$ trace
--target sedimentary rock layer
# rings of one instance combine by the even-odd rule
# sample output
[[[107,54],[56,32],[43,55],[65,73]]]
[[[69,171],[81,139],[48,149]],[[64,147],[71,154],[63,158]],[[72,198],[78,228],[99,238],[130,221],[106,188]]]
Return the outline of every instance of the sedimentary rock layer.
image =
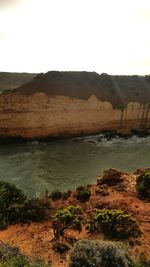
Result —
[[[146,129],[150,128],[150,76],[143,77],[135,76],[110,76],[105,74],[99,75],[95,73],[79,72],[49,72],[37,76],[30,82],[16,89],[11,92],[7,92],[0,95],[0,137],[13,137],[18,136],[26,138],[39,138],[51,136],[66,136],[97,133],[103,130],[115,130],[121,132],[128,132],[134,129]]]

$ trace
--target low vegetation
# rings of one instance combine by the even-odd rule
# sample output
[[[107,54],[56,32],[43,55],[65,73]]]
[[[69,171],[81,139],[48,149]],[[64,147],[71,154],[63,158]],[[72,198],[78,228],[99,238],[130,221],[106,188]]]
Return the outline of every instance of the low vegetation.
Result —
[[[43,199],[27,199],[23,204],[16,208],[15,213],[18,221],[23,223],[28,222],[39,222],[43,220],[48,218],[51,207],[50,203]]]
[[[66,191],[68,192],[63,192],[62,195],[62,200],[67,200],[71,195],[71,190]]]
[[[134,262],[133,263],[133,267],[150,267],[150,254],[146,251],[141,253],[140,253],[136,255],[135,256]]]
[[[122,245],[115,242],[108,242],[93,240],[82,240],[77,242],[74,246],[70,259],[70,263],[69,267],[99,267],[110,267],[108,266],[115,267],[131,267],[132,265],[132,261],[126,249]]]
[[[81,186],[77,188],[76,191],[76,198],[82,202],[88,201],[91,195],[91,192],[89,188],[87,187],[85,187]]]
[[[8,208],[12,205],[17,204],[22,204],[26,199],[26,197],[23,192],[19,189],[14,186],[16,185],[11,184],[6,182],[0,181],[0,209],[4,209]]]
[[[21,205],[25,202],[27,198],[26,197],[23,193],[22,191],[15,187],[15,185],[5,182],[1,181],[0,184],[0,229],[4,228],[4,226],[13,222],[12,216],[14,216],[14,212],[19,205]]]
[[[50,198],[54,201],[55,201],[62,198],[62,194],[63,194],[61,191],[57,190],[55,191],[54,191],[50,194]]]
[[[50,198],[54,201],[56,201],[60,199],[64,200],[68,199],[71,195],[71,191],[69,190],[66,192],[62,192],[58,190],[55,191],[54,191],[50,194],[49,198]]]
[[[55,251],[56,252],[62,254],[63,254],[69,250],[69,246],[65,243],[64,243],[57,241],[57,242],[53,244],[53,248]]]
[[[47,194],[44,198],[31,199],[24,195],[24,193],[13,185],[5,182],[0,182],[0,229],[4,229],[8,225],[18,223],[22,223],[39,222],[45,219],[50,218],[54,234],[50,232],[50,237],[51,241],[47,249],[51,249],[46,253],[57,253],[57,258],[63,260],[69,256],[68,250],[72,251],[70,258],[69,267],[122,267],[150,267],[150,259],[146,257],[142,257],[134,259],[130,256],[123,244],[117,241],[123,241],[131,246],[138,246],[142,244],[145,233],[143,227],[142,230],[144,234],[141,239],[135,239],[141,235],[140,227],[137,222],[130,213],[125,212],[126,208],[126,203],[130,203],[131,198],[135,197],[135,204],[130,206],[130,210],[134,213],[134,207],[138,208],[136,209],[135,216],[138,209],[146,205],[146,210],[139,215],[143,218],[143,213],[145,222],[148,222],[147,210],[148,204],[137,198],[137,194],[142,199],[148,200],[150,196],[150,171],[136,173],[138,176],[133,185],[136,186],[137,192],[135,194],[135,187],[131,188],[132,196],[126,201],[125,197],[119,199],[120,202],[114,198],[111,199],[111,192],[119,195],[118,190],[118,186],[125,187],[127,193],[127,188],[125,183],[120,180],[116,179],[116,173],[113,169],[114,178],[115,183],[106,183],[102,184],[98,181],[96,185],[84,186],[78,187],[75,192],[71,191],[65,192],[56,191],[51,193],[51,195]],[[0,267],[47,267],[43,262],[34,262],[27,257],[21,254],[18,249],[9,247],[0,241]],[[82,237],[91,238],[100,233],[103,239],[107,238],[117,242],[108,241],[86,240],[77,241]],[[42,247],[39,250],[39,254],[43,256]],[[121,171],[117,176],[123,178]],[[74,205],[79,202],[82,207]],[[112,209],[112,207],[119,207],[119,209]],[[141,222],[138,216],[138,222]],[[81,235],[79,234],[83,227]],[[78,233],[72,230],[80,231]],[[17,229],[18,225],[13,228]],[[113,188],[109,187],[113,184]]]
[[[35,221],[37,222],[47,218],[49,210],[51,209],[50,203],[45,201],[41,199],[28,199],[21,190],[20,190],[13,185],[6,182],[0,182],[0,229],[2,229],[8,225],[20,222],[26,222]]]
[[[56,211],[52,218],[52,222],[54,231],[54,234],[56,239],[60,237],[60,236],[64,236],[64,234],[65,230],[69,228],[73,228],[76,230],[80,231],[81,229],[81,224],[83,213],[81,207],[77,206],[69,206],[65,208],[61,208]]]
[[[138,225],[136,221],[132,217],[131,215],[124,212],[120,210],[114,209],[115,210],[103,209],[101,210],[96,210],[92,215],[89,221],[88,227],[90,232],[95,232],[100,233],[100,232],[104,233],[105,236],[112,238],[123,239],[128,238],[131,236],[137,237],[140,233],[140,230]]]
[[[144,260],[141,260],[137,261],[133,262],[133,263],[132,267],[150,267],[150,261],[144,261],[146,260],[142,261]]]
[[[144,172],[142,175],[138,176],[136,181],[137,185],[137,193],[140,198],[149,199],[150,199],[150,172]]]
[[[0,267],[46,267],[51,266],[46,264],[41,261],[37,260],[38,261],[33,261],[29,258],[21,253],[19,249],[15,247],[12,247],[6,244],[2,243],[0,243]]]

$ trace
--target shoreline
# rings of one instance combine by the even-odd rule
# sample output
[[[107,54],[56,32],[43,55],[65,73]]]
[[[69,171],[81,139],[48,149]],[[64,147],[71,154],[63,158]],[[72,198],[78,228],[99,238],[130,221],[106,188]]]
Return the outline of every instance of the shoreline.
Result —
[[[85,137],[90,136],[94,136],[102,134],[105,139],[110,140],[119,137],[125,139],[127,139],[133,136],[141,137],[145,137],[150,136],[150,130],[149,128],[147,129],[134,129],[129,132],[124,132],[113,130],[103,130],[97,133],[85,134],[75,135],[77,134],[61,135],[51,136],[42,137],[28,138],[20,136],[0,136],[0,144],[22,143],[31,142],[36,142],[36,141],[40,143],[45,142],[60,141],[75,138]]]

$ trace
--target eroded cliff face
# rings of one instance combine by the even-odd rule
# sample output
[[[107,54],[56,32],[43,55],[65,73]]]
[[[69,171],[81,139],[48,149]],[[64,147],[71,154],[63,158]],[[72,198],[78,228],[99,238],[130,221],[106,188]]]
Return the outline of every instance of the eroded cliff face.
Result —
[[[36,78],[31,82],[11,92],[4,93],[0,95],[0,137],[7,137],[42,138],[52,136],[68,136],[86,134],[92,134],[100,132],[103,130],[115,130],[119,132],[128,132],[134,129],[146,129],[150,128],[150,87],[148,82],[144,80],[142,91],[139,89],[130,87],[130,80],[128,84],[126,79],[127,88],[123,85],[118,87],[119,82],[111,77],[111,82],[110,87],[106,88],[109,85],[110,79],[106,79],[101,82],[98,74],[98,81],[90,80],[82,81],[77,79],[77,76],[67,81],[65,75],[64,77],[61,72],[61,78],[41,75]],[[132,87],[133,85],[133,78],[132,80]]]
[[[123,111],[119,109],[113,109],[112,105],[108,102],[101,102],[93,95],[87,100],[71,99],[67,97],[59,96],[54,97],[48,96],[44,93],[36,93],[30,97],[13,94],[2,95],[0,98],[0,136],[7,137],[11,137],[20,136],[26,138],[32,138],[52,136],[59,136],[89,134],[97,133],[103,130],[116,130],[119,132],[128,132],[132,129],[137,128],[150,128],[150,116],[148,104],[142,104],[135,102],[130,102]]]

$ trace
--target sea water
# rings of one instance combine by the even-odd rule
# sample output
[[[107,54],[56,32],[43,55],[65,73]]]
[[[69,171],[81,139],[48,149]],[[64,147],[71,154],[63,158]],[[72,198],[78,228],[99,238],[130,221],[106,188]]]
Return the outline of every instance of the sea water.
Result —
[[[100,134],[100,135],[91,136],[46,142],[35,142],[0,144],[0,180],[7,181],[15,184],[26,193],[29,197],[37,197],[45,194],[46,190],[50,192],[57,190],[65,191],[69,189],[74,189],[79,186],[96,182],[96,177],[101,174],[106,168],[115,168],[127,172],[134,171],[139,168],[150,167],[150,136],[146,137],[141,137],[133,136],[127,139],[125,139],[118,137],[108,140],[104,135]]]

